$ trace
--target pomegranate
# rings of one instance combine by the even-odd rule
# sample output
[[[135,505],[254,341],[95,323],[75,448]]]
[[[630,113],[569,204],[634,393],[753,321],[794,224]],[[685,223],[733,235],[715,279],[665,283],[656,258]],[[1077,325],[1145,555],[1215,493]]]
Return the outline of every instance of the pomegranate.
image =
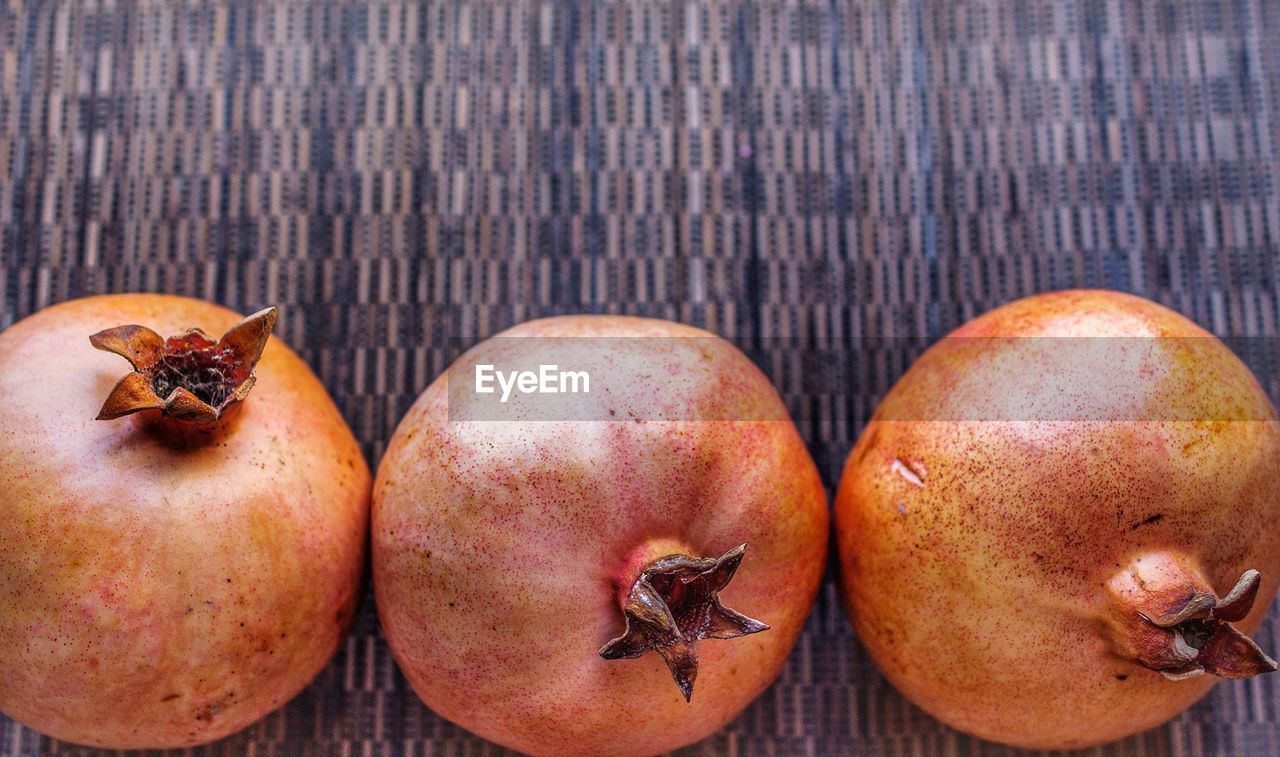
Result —
[[[861,640],[887,677],[912,701],[955,728],[992,740],[1030,748],[1085,747],[1148,729],[1174,716],[1208,691],[1218,677],[1243,678],[1277,667],[1248,637],[1262,622],[1280,576],[1280,426],[1269,400],[1246,367],[1222,343],[1179,314],[1143,299],[1113,292],[1070,291],[1026,298],[980,316],[928,350],[890,391],[847,460],[835,509],[843,595]]]
[[[293,697],[329,661],[353,617],[362,570],[370,479],[356,442],[324,389],[303,361],[277,339],[269,341],[275,309],[245,318],[207,302],[169,296],[134,294],[86,298],[47,308],[0,334],[0,710],[37,731],[71,742],[112,748],[181,747],[208,742],[243,728]],[[178,331],[195,324],[225,335],[215,339],[198,330]]]
[[[828,531],[827,503],[817,471],[774,388],[749,360],[729,343],[698,329],[664,321],[610,316],[570,316],[527,322],[472,348],[426,390],[399,426],[379,468],[374,490],[372,537],[374,583],[379,614],[394,655],[420,698],[440,715],[502,745],[537,754],[652,754],[685,745],[718,730],[774,680],[804,623],[823,571]],[[589,390],[548,418],[548,398],[512,400],[501,421],[470,410],[481,400],[470,384],[478,369],[538,363],[570,367],[591,377]]]

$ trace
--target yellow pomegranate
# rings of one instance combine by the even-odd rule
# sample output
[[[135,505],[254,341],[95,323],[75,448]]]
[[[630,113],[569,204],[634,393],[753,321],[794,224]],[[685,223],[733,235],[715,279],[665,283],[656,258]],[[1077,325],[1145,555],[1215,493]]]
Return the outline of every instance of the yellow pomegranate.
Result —
[[[835,512],[843,595],[860,638],[886,676],[912,701],[948,724],[984,738],[1030,748],[1082,747],[1109,741],[1161,724],[1204,695],[1219,677],[1242,678],[1277,667],[1248,637],[1261,622],[1280,579],[1280,428],[1269,400],[1249,371],[1222,343],[1181,315],[1143,299],[1113,292],[1069,291],[1024,298],[974,319],[925,353],[891,390],[850,455],[840,482]]]

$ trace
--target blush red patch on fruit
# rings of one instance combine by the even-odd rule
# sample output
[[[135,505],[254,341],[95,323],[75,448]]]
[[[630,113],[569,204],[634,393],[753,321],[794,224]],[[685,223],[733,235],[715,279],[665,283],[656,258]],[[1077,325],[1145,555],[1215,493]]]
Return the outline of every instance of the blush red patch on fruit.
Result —
[[[379,610],[393,650],[418,694],[438,713],[500,743],[537,754],[581,754],[628,749],[646,753],[675,748],[719,727],[768,683],[798,632],[821,573],[826,522],[821,482],[791,423],[700,419],[785,417],[775,391],[743,355],[727,346],[709,348],[710,357],[673,343],[670,356],[651,372],[654,390],[595,395],[583,401],[600,403],[586,415],[625,419],[491,424],[447,421],[447,375],[428,388],[388,446],[375,495],[374,561]],[[691,702],[687,703],[657,651],[627,660],[602,660],[596,651],[626,628],[622,600],[638,568],[674,553],[716,558],[744,541],[749,545],[738,573],[723,592],[724,604],[769,623],[771,630],[738,639],[705,639],[697,643],[701,662]],[[686,327],[641,319],[583,317],[531,322],[502,336],[694,336],[711,344],[711,336]],[[408,559],[409,544],[424,543],[450,559]],[[461,361],[489,361],[495,340],[474,347]],[[621,339],[611,349],[647,348],[643,341]],[[617,722],[627,722],[628,745],[616,741]],[[461,560],[462,554],[488,554],[493,562]],[[689,421],[660,420],[666,411]],[[703,378],[684,381],[688,370]]]

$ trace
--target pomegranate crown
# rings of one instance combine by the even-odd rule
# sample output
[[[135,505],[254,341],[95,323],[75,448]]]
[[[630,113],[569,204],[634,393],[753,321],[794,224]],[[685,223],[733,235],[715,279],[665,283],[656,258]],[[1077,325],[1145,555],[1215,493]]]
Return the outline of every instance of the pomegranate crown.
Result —
[[[1245,678],[1277,670],[1277,662],[1264,653],[1254,641],[1237,630],[1230,624],[1244,619],[1252,608],[1262,580],[1257,570],[1247,570],[1226,597],[1219,598],[1210,591],[1196,591],[1178,608],[1154,617],[1139,612],[1144,620],[1167,633],[1162,644],[1154,645],[1140,661],[1172,680],[1180,680],[1208,673],[1225,678]]]
[[[648,564],[631,587],[622,608],[626,624],[624,634],[608,642],[598,653],[607,660],[638,658],[653,649],[662,657],[686,701],[690,700],[698,669],[698,641],[704,639],[728,639],[768,630],[768,625],[724,606],[718,593],[730,582],[743,558],[747,545],[743,544],[716,558],[695,557],[679,554],[662,557]]]
[[[203,424],[216,422],[228,408],[246,397],[256,381],[254,369],[272,332],[277,316],[277,308],[271,307],[248,316],[216,340],[195,327],[165,340],[151,329],[140,325],[124,325],[105,330],[90,336],[93,347],[127,358],[135,370],[119,381],[108,396],[97,416],[97,420],[110,420],[145,410],[160,410],[163,414],[188,423]]]

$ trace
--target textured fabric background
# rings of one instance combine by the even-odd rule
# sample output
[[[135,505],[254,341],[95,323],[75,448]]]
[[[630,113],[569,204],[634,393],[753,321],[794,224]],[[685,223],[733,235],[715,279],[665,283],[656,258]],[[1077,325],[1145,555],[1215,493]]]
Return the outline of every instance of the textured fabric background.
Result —
[[[375,464],[401,413],[459,349],[527,317],[576,312],[633,313],[688,321],[724,334],[755,356],[783,391],[829,484],[874,404],[925,343],[985,309],[1032,292],[1080,285],[1132,290],[1175,307],[1219,334],[1273,345],[1280,322],[1280,5],[1273,0],[933,0],[524,2],[516,0],[432,2],[0,1],[0,327],[55,301],[103,291],[156,290],[202,296],[245,311],[280,303],[279,333],[319,371]],[[1003,754],[1009,751],[950,731],[907,703],[881,678],[856,642],[828,584],[782,678],[725,730],[690,750],[690,754]],[[198,752],[210,754],[488,754],[500,751],[428,712],[405,687],[367,605],[347,646],[305,694],[244,733]],[[1172,724],[1104,750],[1108,754],[1280,753],[1280,695],[1276,676],[1223,685]],[[79,753],[0,718],[0,753]],[[1250,358],[1279,398],[1273,348]],[[1277,613],[1257,638],[1273,654],[1280,646]]]

